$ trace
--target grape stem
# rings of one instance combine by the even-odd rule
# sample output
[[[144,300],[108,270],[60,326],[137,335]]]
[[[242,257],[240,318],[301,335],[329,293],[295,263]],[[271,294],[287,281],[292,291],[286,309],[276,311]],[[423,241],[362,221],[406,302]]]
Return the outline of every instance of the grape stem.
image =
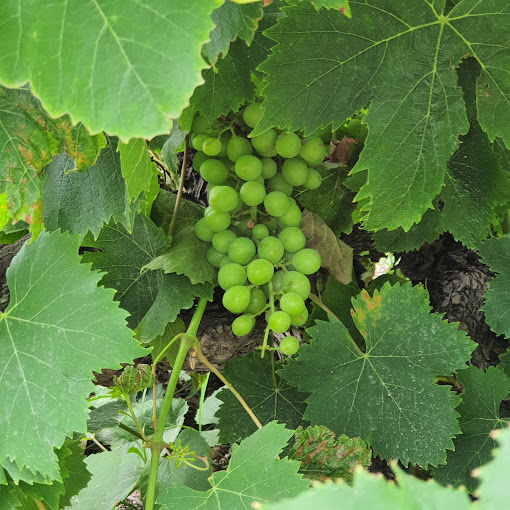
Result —
[[[184,141],[184,147],[180,178],[179,182],[179,186],[177,194],[171,221],[167,234],[170,238],[172,236],[174,231],[182,198],[185,177],[185,173],[187,165],[187,161],[188,145],[189,135],[186,135]]]
[[[38,509],[39,510],[46,510],[46,508],[44,504],[39,500],[33,499],[35,500],[33,500]]]
[[[271,280],[268,283],[269,302],[269,306],[272,314],[275,311],[274,298],[275,293],[273,288],[273,284]],[[261,353],[261,358],[263,358],[268,344],[269,330],[269,326],[267,326],[265,330]]]

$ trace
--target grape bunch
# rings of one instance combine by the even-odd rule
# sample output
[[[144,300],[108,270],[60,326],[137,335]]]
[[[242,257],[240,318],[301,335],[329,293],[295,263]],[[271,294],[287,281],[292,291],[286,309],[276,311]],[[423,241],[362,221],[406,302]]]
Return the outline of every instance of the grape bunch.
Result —
[[[193,159],[193,166],[208,184],[208,205],[202,218],[195,225],[196,237],[211,244],[207,252],[207,261],[218,270],[218,284],[224,291],[223,306],[232,313],[241,314],[231,323],[234,335],[244,336],[254,328],[256,316],[264,314],[267,324],[266,333],[270,330],[279,333],[287,332],[291,326],[301,327],[308,321],[308,311],[305,302],[310,293],[310,281],[307,277],[320,269],[321,261],[319,252],[306,247],[305,236],[299,227],[302,215],[301,210],[292,195],[295,189],[317,189],[321,183],[321,176],[315,168],[324,160],[326,148],[323,141],[317,137],[300,138],[296,133],[270,129],[252,138],[246,135],[258,122],[263,114],[259,103],[249,104],[242,112],[224,120],[210,121],[198,115],[194,120],[190,133],[191,146],[197,151]],[[289,355],[296,353],[300,344],[294,336],[285,336],[280,345],[280,352]]]

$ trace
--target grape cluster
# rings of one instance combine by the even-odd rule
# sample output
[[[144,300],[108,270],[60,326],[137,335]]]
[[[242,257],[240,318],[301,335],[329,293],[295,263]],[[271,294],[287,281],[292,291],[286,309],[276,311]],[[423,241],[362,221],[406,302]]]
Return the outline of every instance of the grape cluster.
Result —
[[[321,183],[320,173],[314,168],[324,160],[326,150],[323,141],[316,137],[302,139],[295,133],[270,129],[252,138],[245,136],[258,122],[263,114],[260,104],[252,103],[230,119],[211,121],[199,116],[194,119],[190,134],[191,146],[197,150],[192,165],[208,183],[209,203],[202,218],[195,224],[195,234],[201,240],[212,244],[206,253],[209,263],[218,269],[218,284],[225,291],[222,302],[227,310],[240,315],[231,323],[234,334],[241,336],[248,334],[254,326],[256,316],[264,314],[269,330],[283,334],[292,326],[302,326],[308,321],[308,313],[305,302],[311,292],[308,276],[319,270],[321,263],[319,252],[306,247],[305,236],[299,227],[302,215],[300,207],[291,196],[295,189],[317,189]],[[286,336],[280,344],[281,353],[291,355],[298,351],[299,343],[295,337]]]

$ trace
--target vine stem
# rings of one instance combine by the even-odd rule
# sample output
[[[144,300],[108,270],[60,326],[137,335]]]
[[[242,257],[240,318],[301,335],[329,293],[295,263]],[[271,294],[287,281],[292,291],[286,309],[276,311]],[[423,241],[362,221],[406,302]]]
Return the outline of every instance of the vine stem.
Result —
[[[39,510],[46,510],[46,508],[44,504],[39,500],[33,499],[35,500],[33,500],[35,504]]]
[[[145,441],[146,441],[147,443],[148,439],[145,435],[141,426],[135,414],[131,404],[129,394],[127,394],[126,396],[125,394],[125,399],[128,409],[133,420],[134,421],[139,433],[141,438]]]
[[[158,468],[161,453],[165,446],[163,439],[163,435],[168,414],[171,408],[172,401],[179,378],[180,373],[188,352],[197,342],[196,336],[207,302],[204,298],[200,298],[186,333],[181,336],[181,343],[174,364],[156,425],[156,429],[150,442],[151,456],[145,506],[145,510],[154,510]]]
[[[186,135],[184,142],[184,147],[179,186],[173,213],[170,225],[168,231],[168,236],[172,236],[178,216],[179,209],[182,198],[185,177],[185,173],[187,165],[188,141],[189,135]]]

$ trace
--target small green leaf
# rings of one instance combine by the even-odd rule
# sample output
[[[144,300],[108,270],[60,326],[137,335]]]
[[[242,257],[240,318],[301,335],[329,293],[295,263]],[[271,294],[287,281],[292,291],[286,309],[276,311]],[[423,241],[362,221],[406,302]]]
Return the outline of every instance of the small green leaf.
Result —
[[[318,10],[322,8],[330,8],[339,10],[343,14],[350,18],[351,14],[350,8],[347,0],[311,0],[313,4],[316,8]]]
[[[130,140],[127,144],[120,142],[117,147],[120,157],[120,161],[122,174],[126,182],[126,186],[129,199],[131,202],[136,200],[142,192],[148,190],[150,186],[154,172],[153,163],[151,163],[146,141],[143,139],[135,138]]]

